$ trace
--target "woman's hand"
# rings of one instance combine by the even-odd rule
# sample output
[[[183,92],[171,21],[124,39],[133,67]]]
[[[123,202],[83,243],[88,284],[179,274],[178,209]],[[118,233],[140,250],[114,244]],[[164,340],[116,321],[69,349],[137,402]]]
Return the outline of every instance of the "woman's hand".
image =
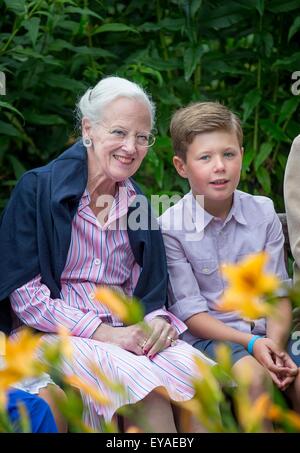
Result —
[[[103,323],[95,331],[92,338],[95,340],[114,344],[137,355],[145,355],[150,358],[171,345],[178,337],[178,333],[174,327],[164,319],[158,316],[154,318],[145,325],[141,324],[137,324],[125,327],[113,327]]]
[[[137,355],[144,355],[143,347],[146,343],[146,341],[149,335],[148,328],[147,329],[141,324],[137,324],[125,327],[113,327],[103,323],[95,330],[92,339],[108,343],[114,344]]]
[[[165,349],[173,344],[178,338],[178,334],[175,328],[167,321],[161,317],[157,316],[147,323],[150,328],[150,334],[144,346],[143,345],[144,354],[151,359],[159,352]]]

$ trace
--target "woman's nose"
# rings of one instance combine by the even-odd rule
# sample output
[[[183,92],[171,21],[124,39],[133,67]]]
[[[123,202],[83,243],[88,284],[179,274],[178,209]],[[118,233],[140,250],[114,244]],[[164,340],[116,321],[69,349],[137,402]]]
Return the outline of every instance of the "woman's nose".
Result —
[[[136,149],[136,137],[132,135],[128,135],[125,139],[122,145],[122,146],[126,151],[126,152],[130,153],[134,153]]]

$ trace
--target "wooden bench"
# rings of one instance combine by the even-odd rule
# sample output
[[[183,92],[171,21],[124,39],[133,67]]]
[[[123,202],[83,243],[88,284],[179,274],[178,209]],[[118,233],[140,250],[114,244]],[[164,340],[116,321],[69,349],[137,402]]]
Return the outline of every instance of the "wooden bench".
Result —
[[[279,213],[277,214],[281,222],[285,239],[284,248],[285,259],[286,267],[288,266],[288,257],[292,257],[289,239],[287,223],[286,213]]]

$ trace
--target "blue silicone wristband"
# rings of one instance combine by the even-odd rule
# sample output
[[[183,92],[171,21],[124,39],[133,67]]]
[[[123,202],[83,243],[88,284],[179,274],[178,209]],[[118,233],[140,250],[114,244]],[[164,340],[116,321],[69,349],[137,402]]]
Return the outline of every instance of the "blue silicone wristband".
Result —
[[[256,341],[257,340],[261,338],[261,336],[257,335],[253,335],[249,342],[247,346],[247,352],[248,350],[249,354],[253,354],[253,350],[254,344]]]

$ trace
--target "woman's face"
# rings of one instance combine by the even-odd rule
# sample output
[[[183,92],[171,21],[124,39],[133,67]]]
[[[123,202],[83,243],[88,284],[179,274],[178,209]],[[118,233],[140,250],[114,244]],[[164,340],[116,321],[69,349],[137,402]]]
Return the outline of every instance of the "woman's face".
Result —
[[[142,101],[125,98],[118,98],[106,106],[100,121],[92,124],[87,118],[83,118],[83,137],[90,137],[92,141],[93,145],[88,148],[89,166],[94,166],[93,171],[107,180],[113,182],[120,182],[135,174],[146,154],[148,149],[143,143],[147,141],[147,137],[151,129],[151,121],[149,109]]]

